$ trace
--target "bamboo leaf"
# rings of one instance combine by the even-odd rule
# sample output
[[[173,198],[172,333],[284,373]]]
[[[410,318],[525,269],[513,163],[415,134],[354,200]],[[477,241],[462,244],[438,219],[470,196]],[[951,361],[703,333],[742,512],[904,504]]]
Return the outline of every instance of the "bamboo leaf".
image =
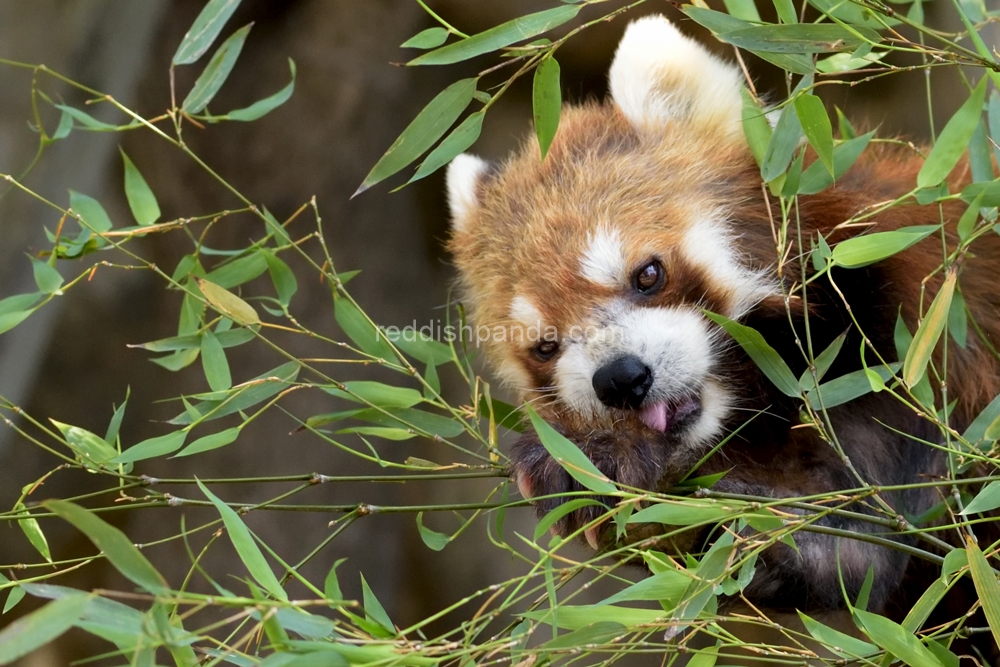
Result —
[[[32,613],[15,621],[0,631],[0,665],[7,665],[55,640],[75,624],[85,612],[90,596],[82,592],[49,603]]]
[[[201,11],[191,27],[186,33],[172,59],[172,65],[183,65],[195,62],[206,52],[221,31],[224,25],[240,4],[240,0],[210,0]]]
[[[172,453],[182,447],[186,438],[187,432],[181,430],[144,440],[132,446],[109,462],[113,463],[131,463]]]
[[[583,486],[592,491],[605,494],[614,493],[617,489],[607,476],[600,472],[578,446],[559,433],[539,416],[530,405],[526,405],[525,410],[543,446],[554,459],[575,479]]]
[[[165,579],[139,551],[122,531],[105,522],[95,514],[71,502],[62,500],[51,500],[42,504],[47,508],[83,532],[107,558],[119,572],[146,591],[156,594],[165,593],[168,589]]]
[[[177,453],[173,458],[182,457],[204,452],[219,448],[230,444],[237,439],[242,427],[233,427],[222,431],[199,438]]]
[[[139,171],[131,160],[123,150],[119,148],[124,164],[124,187],[127,200],[134,219],[141,226],[151,225],[161,217],[161,212],[154,194]]]
[[[782,110],[767,147],[761,167],[761,176],[764,181],[769,183],[783,174],[788,167],[802,135],[802,130],[794,104],[787,104]]]
[[[533,81],[533,94],[532,98],[535,129],[540,148],[541,158],[544,159],[558,129],[560,114],[562,103],[560,85],[560,67],[554,56],[549,56],[540,63],[535,71]]]
[[[394,634],[395,629],[391,620],[383,607],[373,592],[362,574],[361,579],[363,591],[363,603],[367,619],[378,624],[388,631]]]
[[[810,144],[816,152],[820,160],[824,164],[831,175],[834,174],[832,125],[823,103],[816,95],[806,94],[798,97],[794,102],[797,115],[804,133]]]
[[[788,396],[797,397],[801,395],[798,381],[776,351],[768,344],[760,333],[753,329],[721,315],[707,311],[703,311],[708,318],[723,328],[741,347],[770,381],[783,393]]]
[[[931,151],[917,176],[917,185],[921,188],[935,186],[947,177],[958,162],[969,143],[981,118],[986,90],[987,77],[984,76],[966,101],[956,112],[941,131]]]
[[[824,646],[843,657],[860,657],[872,654],[878,650],[876,646],[872,644],[832,628],[817,621],[799,611],[798,614],[808,632],[817,640],[821,642]]]
[[[231,388],[232,383],[229,365],[223,348],[211,330],[206,330],[201,336],[201,356],[204,374],[209,385],[213,391],[225,391]]]
[[[408,183],[419,180],[436,171],[473,145],[480,135],[485,115],[484,110],[468,115],[424,160]]]
[[[218,92],[228,77],[239,56],[246,38],[253,24],[251,23],[234,32],[216,51],[188,94],[182,104],[182,110],[189,114],[198,114],[208,105]]]
[[[572,20],[580,10],[581,6],[562,6],[523,16],[457,42],[445,46],[411,60],[407,65],[439,65],[450,64],[472,58],[531,38]]]
[[[31,257],[33,275],[37,286],[40,292],[46,294],[61,294],[61,287],[64,281],[62,277],[56,269],[47,263]]]
[[[288,601],[287,594],[276,577],[253,538],[249,530],[236,512],[217,497],[200,481],[196,479],[198,486],[220,513],[230,539],[240,558],[254,580],[278,600]]]
[[[937,658],[913,633],[908,631],[898,624],[885,617],[859,609],[854,609],[853,613],[862,630],[877,644],[911,667],[944,667]]]
[[[428,49],[435,48],[443,44],[447,40],[449,33],[445,28],[439,27],[433,27],[424,30],[418,33],[400,45],[403,48],[409,48]]]
[[[112,223],[108,215],[103,207],[96,199],[70,189],[70,207],[82,220],[88,228],[95,232],[100,233],[108,231],[112,228]]]
[[[686,526],[707,523],[716,523],[739,512],[741,508],[735,508],[731,505],[723,505],[715,503],[709,504],[690,501],[671,503],[673,502],[656,503],[633,514],[629,519],[629,523],[659,523],[672,526]]]
[[[264,253],[264,255],[270,276],[273,283],[280,303],[287,307],[291,299],[298,290],[298,284],[294,274],[289,266],[272,252],[268,251]]]
[[[976,496],[964,509],[960,514],[968,516],[968,515],[987,512],[1000,507],[1000,482],[991,482],[979,492]]]
[[[857,27],[852,31],[840,25],[831,23],[813,24],[772,25],[752,26],[718,34],[721,40],[741,48],[766,52],[805,54],[856,50],[860,45],[880,43],[881,39],[877,32],[869,28]]]
[[[907,351],[903,367],[903,379],[908,387],[913,387],[923,377],[927,365],[940,337],[946,323],[957,280],[957,274],[956,270],[950,270],[941,288],[932,302]]]
[[[343,384],[344,390],[333,387],[323,389],[329,394],[357,402],[363,402],[385,408],[408,408],[424,401],[422,394],[415,389],[388,385],[373,381],[348,381]]]
[[[931,234],[939,230],[940,225],[922,225],[902,228],[894,231],[878,232],[855,237],[842,241],[834,247],[832,257],[835,263],[846,268],[859,268],[883,260],[900,252],[923,240]]]
[[[19,515],[18,523],[22,531],[31,544],[47,562],[52,562],[51,553],[47,540],[37,520],[31,516],[23,504],[19,502],[15,505],[14,509]]]
[[[396,173],[411,163],[431,147],[454,123],[473,99],[478,79],[474,78],[466,78],[453,83],[435,97],[414,119],[393,143],[372,169],[352,197],[357,195]]]
[[[229,120],[246,122],[257,120],[287,102],[294,92],[296,77],[296,63],[290,58],[288,59],[291,81],[276,93],[257,101],[246,107],[228,112],[222,117]]]
[[[986,617],[995,642],[1000,643],[1000,584],[983,553],[975,542],[968,540],[966,549],[968,553],[970,571]]]
[[[222,315],[229,318],[239,325],[248,326],[260,323],[259,316],[252,306],[240,298],[216,284],[205,279],[195,277],[198,286],[211,306]]]

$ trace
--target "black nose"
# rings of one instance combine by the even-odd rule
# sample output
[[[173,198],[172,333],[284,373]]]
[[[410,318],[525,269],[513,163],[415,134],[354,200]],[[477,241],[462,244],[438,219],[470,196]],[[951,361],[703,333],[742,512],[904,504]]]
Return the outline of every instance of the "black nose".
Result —
[[[640,406],[653,382],[652,372],[640,359],[632,355],[626,355],[616,359],[598,369],[593,375],[592,383],[599,400],[607,406],[622,409],[635,409]]]

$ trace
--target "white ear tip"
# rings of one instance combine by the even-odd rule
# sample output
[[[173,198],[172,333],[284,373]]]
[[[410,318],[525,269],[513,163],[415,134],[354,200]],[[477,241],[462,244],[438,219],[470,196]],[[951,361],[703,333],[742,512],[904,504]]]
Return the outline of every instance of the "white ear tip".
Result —
[[[474,155],[464,153],[455,157],[450,164],[447,171],[446,182],[448,201],[452,216],[452,224],[455,229],[462,229],[469,215],[478,205],[478,186],[483,174],[489,169],[489,163]]]

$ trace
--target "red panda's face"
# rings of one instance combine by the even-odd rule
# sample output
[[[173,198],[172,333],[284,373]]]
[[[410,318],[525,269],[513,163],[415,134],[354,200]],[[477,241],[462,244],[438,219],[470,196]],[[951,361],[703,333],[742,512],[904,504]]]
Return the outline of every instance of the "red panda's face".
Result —
[[[736,250],[730,220],[738,209],[751,159],[741,134],[739,74],[679,34],[664,18],[638,20],[627,31],[611,71],[612,104],[564,108],[557,136],[544,162],[533,140],[497,169],[470,155],[457,157],[449,171],[449,194],[455,225],[451,244],[462,279],[476,339],[501,377],[550,418],[580,428],[609,428],[622,423],[673,435],[678,442],[699,446],[717,437],[734,398],[717,365],[719,341],[702,308],[737,318],[775,290],[764,270],[749,266]]]

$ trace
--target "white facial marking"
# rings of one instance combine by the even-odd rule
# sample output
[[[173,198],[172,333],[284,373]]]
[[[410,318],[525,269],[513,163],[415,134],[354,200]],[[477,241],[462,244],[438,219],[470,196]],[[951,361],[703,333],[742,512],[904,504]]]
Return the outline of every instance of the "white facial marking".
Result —
[[[737,68],[721,61],[696,42],[682,35],[670,21],[661,16],[649,16],[638,19],[629,25],[618,48],[609,74],[611,94],[616,104],[633,125],[642,130],[654,130],[668,123],[684,120],[700,123],[721,131],[734,138],[742,137],[741,116],[742,102],[741,98],[742,76]]]
[[[525,327],[537,327],[540,329],[543,327],[542,316],[538,309],[528,298],[519,295],[513,299],[509,314],[511,319]]]
[[[470,154],[460,154],[453,159],[448,168],[447,172],[446,183],[449,207],[452,215],[452,225],[456,231],[460,231],[464,228],[470,214],[478,205],[478,197],[477,190],[479,182],[482,176],[488,169],[488,163],[480,158]]]
[[[626,261],[624,249],[618,230],[600,226],[595,232],[588,234],[588,241],[587,246],[581,258],[581,273],[583,277],[599,285],[607,287],[613,287],[621,285],[625,280],[626,268]]]
[[[729,295],[728,310],[724,314],[733,319],[738,319],[763,299],[780,292],[769,272],[752,270],[744,266],[734,250],[734,238],[720,213],[705,216],[694,222],[687,230],[682,241],[681,250],[686,260],[702,268],[713,282],[723,288]]]

